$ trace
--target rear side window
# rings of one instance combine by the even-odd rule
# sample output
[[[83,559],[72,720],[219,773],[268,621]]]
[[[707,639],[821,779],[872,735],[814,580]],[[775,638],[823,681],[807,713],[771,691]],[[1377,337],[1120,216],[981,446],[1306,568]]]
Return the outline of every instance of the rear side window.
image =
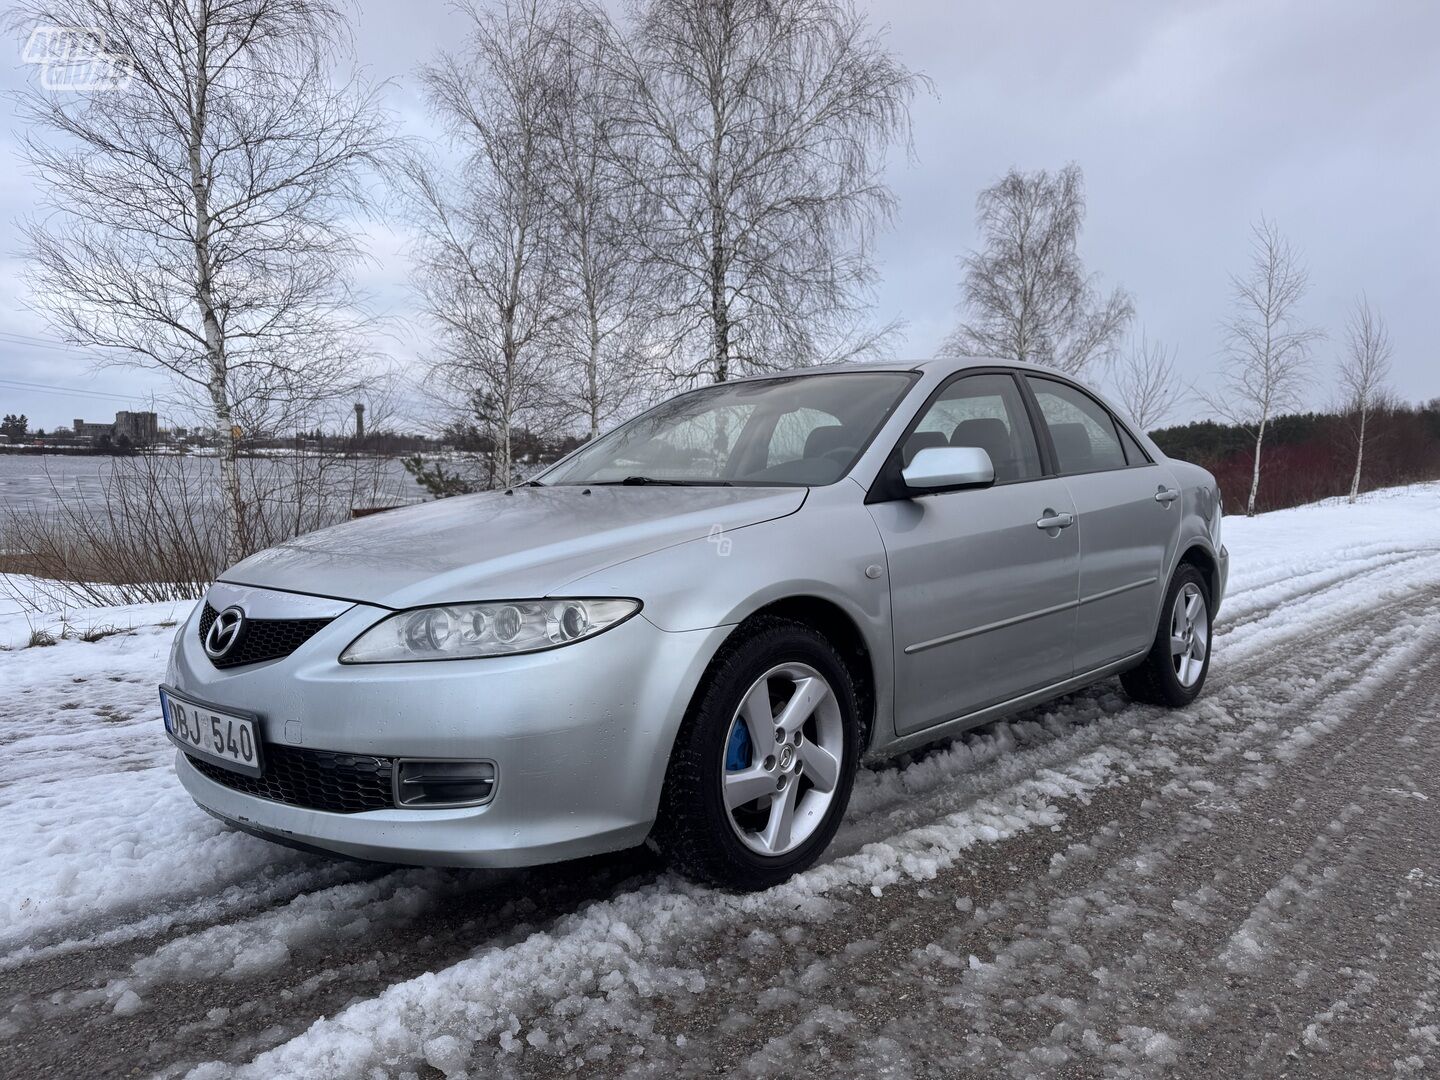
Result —
[[[1125,468],[1128,462],[1116,426],[1106,409],[1087,394],[1066,384],[1035,376],[1026,376],[1048,428],[1062,475]]]
[[[1116,423],[1119,433],[1128,465],[1134,466],[1150,464],[1150,459],[1138,443],[1123,425]]]
[[[907,440],[902,451],[902,460],[907,465],[919,450],[929,447],[952,446],[978,447],[987,451],[994,467],[997,483],[1040,477],[1042,471],[1036,440],[1017,386],[1008,374],[977,374],[958,378],[946,387],[932,403]]]

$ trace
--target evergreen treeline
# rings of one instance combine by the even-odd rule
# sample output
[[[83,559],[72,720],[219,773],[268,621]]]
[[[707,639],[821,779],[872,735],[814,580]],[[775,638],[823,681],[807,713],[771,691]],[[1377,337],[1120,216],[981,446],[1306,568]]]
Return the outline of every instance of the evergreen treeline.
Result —
[[[1351,417],[1330,413],[1307,412],[1274,417],[1267,429],[1263,452],[1264,483],[1256,510],[1273,510],[1347,493],[1354,466],[1355,425]],[[1372,414],[1366,440],[1362,490],[1440,478],[1440,402],[1439,398],[1422,406],[1396,406]],[[1253,462],[1254,433],[1242,426],[1207,420],[1154,430],[1149,434],[1167,455],[1200,464],[1216,475],[1224,495],[1226,513],[1243,513]]]

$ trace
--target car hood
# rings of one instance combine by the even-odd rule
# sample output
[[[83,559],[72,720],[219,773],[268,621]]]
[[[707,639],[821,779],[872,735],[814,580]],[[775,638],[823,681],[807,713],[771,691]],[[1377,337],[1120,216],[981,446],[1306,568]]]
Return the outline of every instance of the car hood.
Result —
[[[642,486],[531,487],[452,498],[383,513],[311,533],[250,556],[220,576],[226,582],[334,597],[396,608],[443,602],[548,596],[569,581],[662,548],[795,513],[804,502],[808,489]]]

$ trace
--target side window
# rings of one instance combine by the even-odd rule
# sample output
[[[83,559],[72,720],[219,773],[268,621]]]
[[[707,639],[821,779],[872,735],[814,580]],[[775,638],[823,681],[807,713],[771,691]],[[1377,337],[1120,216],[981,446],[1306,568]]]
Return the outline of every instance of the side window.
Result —
[[[1068,385],[1040,377],[1026,375],[1028,382],[1035,395],[1050,434],[1062,475],[1125,468],[1127,461],[1115,425],[1107,410],[1088,395]]]
[[[1122,425],[1117,423],[1116,426],[1119,432],[1127,463],[1132,466],[1146,465],[1151,463],[1148,456],[1135,438]]]
[[[1018,389],[1010,376],[1003,374],[979,374],[960,377],[947,386],[934,401],[906,441],[902,454],[903,463],[908,464],[921,449],[938,446],[971,446],[987,450],[993,464],[997,483],[1040,477],[1042,471],[1036,441]]]
[[[768,445],[766,467],[772,466],[805,458],[807,444],[813,445],[811,437],[818,429],[833,427],[841,431],[840,419],[824,411],[812,408],[803,407],[783,414],[776,422]],[[827,436],[817,436],[814,442],[823,442]]]

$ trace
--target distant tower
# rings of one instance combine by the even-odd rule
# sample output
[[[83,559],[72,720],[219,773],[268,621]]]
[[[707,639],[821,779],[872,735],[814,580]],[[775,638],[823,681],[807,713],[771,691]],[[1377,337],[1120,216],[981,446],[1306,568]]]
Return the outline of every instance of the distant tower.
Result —
[[[356,416],[356,433],[355,437],[357,441],[363,440],[365,435],[364,426],[364,420],[365,404],[356,402],[354,407]]]

